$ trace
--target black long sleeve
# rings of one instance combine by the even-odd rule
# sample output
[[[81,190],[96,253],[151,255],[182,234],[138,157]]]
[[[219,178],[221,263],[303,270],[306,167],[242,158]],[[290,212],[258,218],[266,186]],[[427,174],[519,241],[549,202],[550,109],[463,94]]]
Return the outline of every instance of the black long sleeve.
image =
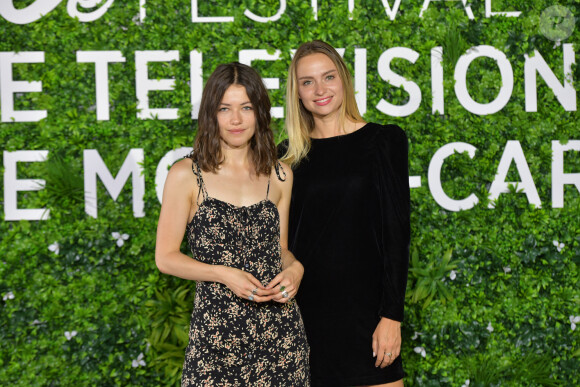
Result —
[[[384,261],[383,282],[383,292],[379,315],[402,322],[409,261],[410,227],[410,195],[408,173],[408,144],[406,136],[402,130],[395,126],[391,126],[386,130],[381,131],[377,137],[377,181],[380,199],[380,208],[383,243],[381,247]]]
[[[405,133],[398,126],[369,123],[353,133],[324,139],[313,139],[308,156],[295,168],[289,224],[289,248],[305,267],[305,273],[296,299],[301,310],[311,348],[311,371],[313,384],[338,386],[379,384],[403,378],[402,361],[398,357],[390,368],[375,368],[371,346],[373,333],[381,316],[402,322],[409,257],[410,226],[407,145]]]

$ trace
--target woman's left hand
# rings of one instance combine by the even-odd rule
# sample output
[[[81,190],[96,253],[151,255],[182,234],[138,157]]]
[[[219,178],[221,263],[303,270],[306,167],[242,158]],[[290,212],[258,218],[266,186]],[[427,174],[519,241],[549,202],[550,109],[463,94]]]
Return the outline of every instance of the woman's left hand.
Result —
[[[376,359],[375,366],[383,368],[390,365],[399,356],[401,347],[401,337],[400,322],[383,317],[382,316],[372,336],[372,345],[373,355]]]
[[[304,271],[302,266],[298,261],[294,261],[290,266],[280,272],[266,287],[266,289],[273,289],[275,288],[279,291],[273,296],[272,300],[282,303],[285,303],[291,300],[296,294],[300,285]]]

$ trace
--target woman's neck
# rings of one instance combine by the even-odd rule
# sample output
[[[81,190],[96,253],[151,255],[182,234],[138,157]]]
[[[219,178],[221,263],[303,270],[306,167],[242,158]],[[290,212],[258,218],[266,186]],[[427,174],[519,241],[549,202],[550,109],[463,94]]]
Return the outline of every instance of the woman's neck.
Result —
[[[327,138],[351,133],[357,130],[365,124],[354,122],[347,118],[341,121],[338,114],[332,117],[314,117],[314,121],[315,125],[310,134],[310,138]]]
[[[240,169],[253,170],[252,161],[250,155],[250,147],[248,146],[237,148],[230,148],[226,146],[222,146],[222,154],[224,157],[223,161],[221,165],[224,167],[231,167],[235,169]]]

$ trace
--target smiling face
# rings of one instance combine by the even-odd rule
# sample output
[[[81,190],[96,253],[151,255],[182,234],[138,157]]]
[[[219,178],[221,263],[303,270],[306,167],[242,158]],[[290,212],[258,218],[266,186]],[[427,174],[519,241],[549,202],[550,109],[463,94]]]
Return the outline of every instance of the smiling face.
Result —
[[[332,60],[324,54],[320,53],[316,53],[306,56],[300,59],[297,64],[296,71],[299,98],[306,109],[312,113],[315,118],[321,118],[338,114],[343,102],[343,85],[336,67]]]
[[[247,94],[245,87],[237,84],[232,84],[225,92],[218,108],[217,118],[222,146],[229,149],[246,147],[254,135],[256,126],[256,119],[253,106]]]

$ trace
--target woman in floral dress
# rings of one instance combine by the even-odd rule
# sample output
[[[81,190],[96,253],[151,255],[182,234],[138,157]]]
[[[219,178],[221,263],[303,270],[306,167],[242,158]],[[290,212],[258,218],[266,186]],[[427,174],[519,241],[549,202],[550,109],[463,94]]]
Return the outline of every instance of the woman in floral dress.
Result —
[[[308,347],[301,316],[294,298],[303,274],[303,267],[288,250],[287,242],[289,205],[292,186],[292,172],[287,165],[279,163],[270,125],[270,101],[262,80],[253,69],[237,62],[219,66],[209,78],[203,93],[194,150],[189,156],[173,165],[166,179],[157,233],[156,264],[161,272],[197,282],[188,346],[186,350],[181,386],[309,386]],[[180,252],[180,246],[186,234],[194,259]]]

